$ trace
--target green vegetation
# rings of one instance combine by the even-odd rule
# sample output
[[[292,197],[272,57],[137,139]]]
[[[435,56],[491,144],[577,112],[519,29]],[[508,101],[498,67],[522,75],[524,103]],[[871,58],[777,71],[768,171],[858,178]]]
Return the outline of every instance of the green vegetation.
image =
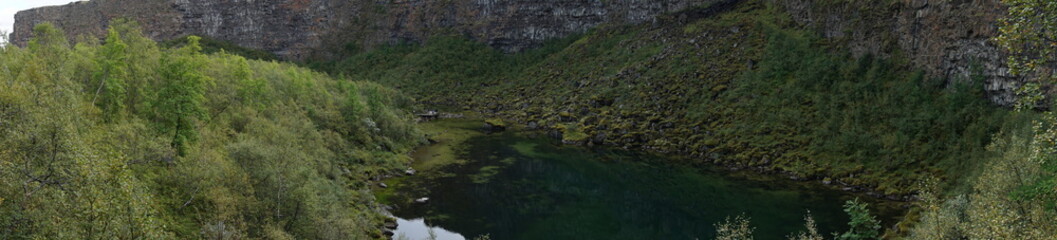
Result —
[[[155,117],[159,122],[159,127],[164,135],[173,135],[171,144],[181,156],[185,155],[188,145],[192,142],[197,140],[198,135],[194,126],[196,122],[207,120],[206,110],[204,105],[205,99],[206,84],[212,84],[213,80],[200,71],[207,63],[200,51],[197,37],[191,36],[189,45],[179,49],[179,53],[164,55],[161,59],[159,70],[162,84],[158,92],[157,102],[153,104]]]
[[[992,106],[984,99],[981,79],[953,79],[948,85],[941,80],[924,79],[920,72],[909,72],[897,62],[865,56],[858,59],[834,56],[807,37],[793,33],[775,30],[769,33],[769,42],[756,70],[743,75],[731,89],[713,98],[702,98],[690,111],[700,111],[698,120],[717,125],[713,137],[720,140],[712,149],[726,157],[720,161],[756,165],[770,165],[807,177],[826,175],[846,183],[872,186],[886,194],[904,194],[922,180],[932,176],[948,179],[959,179],[963,173],[971,170],[985,154],[984,148],[1006,119],[1006,112]]]
[[[982,73],[963,79],[935,79],[927,77],[895,52],[884,57],[852,56],[838,45],[847,39],[825,40],[795,24],[781,9],[761,1],[747,1],[729,12],[683,24],[602,26],[583,35],[555,41],[538,51],[504,55],[481,44],[456,37],[440,37],[418,45],[404,44],[368,51],[349,52],[342,61],[310,63],[315,68],[355,79],[374,79],[436,104],[446,104],[561,133],[567,142],[594,141],[623,147],[644,148],[693,156],[696,163],[748,166],[807,179],[824,179],[840,184],[855,185],[888,196],[922,195],[927,199],[908,218],[922,222],[910,232],[922,238],[1052,238],[1057,195],[1057,164],[1050,160],[1053,118],[1027,112],[1015,113],[992,105],[984,98]],[[1010,64],[1016,71],[1040,79],[1053,69],[1053,4],[1046,1],[1008,1],[1011,16],[1001,21],[1003,35],[995,40],[1013,53]],[[1043,84],[1026,84],[1022,92],[1024,106],[1045,108]],[[866,4],[885,11],[897,2]],[[849,235],[872,237],[871,227]],[[1013,219],[985,222],[989,219],[1004,219],[995,214],[1005,214]],[[805,233],[803,239],[816,239],[817,235]],[[1027,125],[1036,125],[1034,130],[1019,130]]]
[[[424,102],[455,104],[452,99],[464,100],[473,96],[461,95],[495,83],[497,79],[502,79],[517,76],[528,67],[540,61],[551,53],[563,49],[573,37],[548,42],[545,46],[516,55],[509,55],[461,36],[449,36],[443,35],[432,38],[423,45],[408,43],[382,47],[371,51],[350,51],[338,61],[328,62],[315,62],[307,64],[314,68],[353,79],[373,81],[399,89],[416,93]]]
[[[716,232],[716,240],[753,240],[752,232],[755,230],[750,225],[750,219],[744,216],[739,215],[732,220],[728,217],[724,222],[715,224]]]
[[[824,239],[819,231],[815,220],[811,215],[810,210],[804,218],[805,224],[806,231],[802,231],[794,235],[790,235],[786,238],[793,240],[824,240]]]
[[[1017,0],[1004,0],[1003,2],[1009,7],[1007,16],[1000,20],[1000,34],[994,40],[1011,54],[1009,61],[1010,71],[1015,74],[1027,75],[1029,80],[1020,90],[1019,109],[1023,111],[1045,104],[1042,100],[1046,97],[1052,97],[1052,91],[1044,91],[1044,86],[1052,87],[1057,79],[1052,73],[1057,66],[1057,32],[1057,3],[1045,1]],[[1032,167],[1041,167],[1042,172],[1035,176],[1029,176],[1025,179],[1033,183],[1020,187],[1025,189],[1021,193],[1034,200],[1040,200],[1052,210],[1057,212],[1057,162],[1045,154],[1032,156],[1040,164]],[[1057,137],[1053,124],[1057,124],[1053,106],[1049,106],[1042,119],[1034,123],[1035,127],[1034,140],[1035,144],[1043,144],[1036,152],[1053,153],[1047,150]],[[1055,104],[1052,100],[1048,104]]]
[[[433,39],[420,46],[403,44],[354,54],[341,61],[311,64],[326,71],[358,79],[375,79],[433,103],[444,103],[559,132],[568,143],[598,142],[625,147],[654,149],[665,152],[678,152],[696,157],[700,164],[716,163],[757,167],[810,179],[828,177],[837,182],[865,187],[887,195],[913,194],[919,181],[934,176],[953,182],[979,163],[992,134],[1001,129],[1009,114],[983,100],[983,80],[978,77],[967,79],[929,79],[898,58],[853,57],[831,48],[808,31],[799,30],[779,8],[752,0],[727,13],[681,25],[602,26],[586,34],[552,42],[544,48],[533,52],[503,55],[482,44],[446,37]]]
[[[1036,124],[1034,128],[1029,124],[1024,124],[1022,128],[1000,134],[988,148],[994,154],[968,182],[970,188],[944,192],[936,189],[933,184],[926,184],[920,205],[921,210],[919,224],[912,229],[908,238],[919,239],[1052,239],[1057,235],[1057,225],[1054,221],[1057,217],[1052,204],[1055,188],[1037,185],[1053,174],[1054,168],[1047,164],[1052,164],[1054,156],[1053,125]],[[1049,118],[1036,123],[1049,122],[1057,119]]]
[[[46,23],[34,28],[34,38],[26,49],[8,45],[0,48],[0,148],[0,239],[238,239],[360,239],[381,238],[381,215],[367,189],[368,179],[406,168],[409,160],[405,153],[423,141],[408,111],[414,100],[375,83],[342,81],[289,64],[258,61],[227,53],[203,54],[197,37],[187,37],[187,43],[177,48],[162,48],[142,35],[135,23],[116,20],[104,42],[68,43],[62,31]]]
[[[880,222],[873,216],[869,213],[868,204],[860,202],[857,198],[855,200],[846,202],[844,206],[844,211],[850,216],[849,229],[848,231],[837,236],[836,239],[847,240],[859,240],[878,239],[880,236]]]
[[[160,43],[161,47],[166,48],[177,48],[185,46],[190,43],[191,38],[197,38],[198,44],[202,48],[201,53],[210,54],[219,53],[223,52],[241,56],[248,59],[267,61],[279,60],[279,57],[272,53],[271,52],[243,47],[230,42],[201,36],[185,36],[183,37],[166,41]]]
[[[1019,91],[1020,97],[1017,106],[1020,115],[1042,115],[1018,122],[1018,127],[1010,128],[998,134],[987,149],[992,153],[980,167],[978,173],[968,178],[968,188],[951,191],[938,190],[932,182],[925,184],[920,205],[920,222],[911,232],[909,238],[918,239],[1057,239],[1057,152],[1057,115],[1051,100],[1048,105],[1045,98],[1053,96],[1042,90],[1047,86],[1052,86],[1054,78],[1050,73],[1057,61],[1055,39],[1057,4],[1051,1],[1017,0],[1003,0],[1008,6],[1008,15],[1000,20],[1000,35],[994,40],[1011,54],[1008,63],[1012,73],[1026,76],[1028,80]],[[1038,107],[1050,110],[1038,114],[1031,111]]]
[[[1008,8],[1008,15],[999,20],[1000,34],[994,40],[1009,52],[1008,65],[1012,74],[1038,75],[1036,79],[1051,80],[1054,76],[1045,70],[1052,68],[1057,64],[1057,60],[1054,56],[1057,52],[1057,8],[1057,4],[1050,1],[1040,0],[1001,0]]]
[[[507,126],[505,122],[501,119],[495,118],[489,118],[491,119],[487,119],[484,121],[487,128],[497,130],[501,130],[506,128]]]
[[[852,220],[848,223],[850,228],[847,232],[838,234],[834,233],[833,239],[840,240],[863,240],[880,239],[880,223],[874,216],[869,213],[868,204],[855,199],[847,201],[844,206],[844,212],[848,214]],[[727,217],[724,222],[715,224],[717,235],[715,239],[720,240],[749,240],[753,239],[753,231],[756,229],[751,226],[749,218],[742,216],[737,216],[733,220]],[[815,222],[810,213],[810,212],[804,217],[806,232],[801,232],[795,235],[788,235],[787,238],[791,240],[821,240],[825,239],[819,232]],[[927,238],[930,239],[940,239],[938,238]]]
[[[919,195],[922,199],[907,219],[918,222],[908,233],[912,239],[1051,239],[1057,237],[1057,114],[1034,110],[1053,110],[1045,98],[1053,77],[1057,4],[1038,0],[1006,0],[1010,15],[1002,19],[996,42],[1011,53],[1010,69],[1031,79],[1020,91],[1022,99],[1017,113],[991,106],[984,98],[980,73],[966,79],[930,79],[894,52],[888,57],[854,56],[796,24],[778,8],[764,1],[748,1],[728,12],[683,24],[605,25],[581,35],[555,40],[531,51],[508,55],[462,36],[437,36],[421,44],[403,43],[366,51],[348,49],[338,61],[306,64],[347,82],[289,64],[261,61],[276,59],[272,54],[193,36],[158,44],[144,37],[134,22],[115,21],[104,42],[68,43],[62,31],[47,24],[38,25],[26,49],[6,45],[0,49],[0,239],[262,238],[291,239],[380,238],[381,216],[368,189],[368,179],[407,169],[407,151],[424,140],[408,111],[416,102],[394,89],[408,92],[426,103],[447,105],[484,113],[495,127],[517,122],[561,134],[564,143],[598,143],[689,155],[691,163],[741,166],[858,186],[889,197]],[[846,204],[852,230],[834,237],[841,239],[875,239],[884,231],[860,202]],[[750,239],[752,229],[745,218],[716,225],[723,239]],[[809,215],[806,228],[793,239],[822,239]],[[465,139],[458,134],[435,133],[438,138]],[[422,168],[441,166],[456,159],[445,159]],[[450,147],[420,154],[454,151]]]

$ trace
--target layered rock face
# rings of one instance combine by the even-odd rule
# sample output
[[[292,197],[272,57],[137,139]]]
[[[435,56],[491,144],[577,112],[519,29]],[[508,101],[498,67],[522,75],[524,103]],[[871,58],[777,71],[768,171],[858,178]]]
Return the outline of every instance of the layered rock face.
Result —
[[[420,42],[435,34],[463,34],[508,52],[514,52],[540,45],[546,40],[584,31],[603,23],[638,23],[650,20],[660,14],[717,1],[712,0],[408,0],[149,0],[93,0],[23,11],[16,14],[16,26],[11,38],[14,43],[24,45],[30,37],[32,26],[42,22],[51,22],[66,30],[72,38],[81,35],[103,36],[105,27],[112,18],[130,18],[143,24],[147,34],[156,40],[164,40],[190,34],[203,35],[252,48],[267,50],[287,59],[298,60],[313,56],[326,57],[329,51],[342,48],[349,42],[368,47],[403,41]]]
[[[60,6],[39,8],[19,12],[16,16],[16,26],[11,38],[14,43],[22,45],[30,38],[32,26],[45,21],[54,23],[68,32],[71,38],[81,35],[103,36],[105,27],[111,19],[124,17],[139,21],[154,40],[166,40],[189,34],[203,35],[252,48],[267,50],[287,59],[330,58],[333,54],[350,48],[369,48],[383,44],[402,42],[421,42],[436,34],[457,34],[464,35],[508,52],[515,52],[538,46],[547,40],[585,31],[601,24],[641,23],[653,20],[657,15],[721,1],[716,0],[367,0],[91,0]],[[869,53],[881,56],[897,53],[923,69],[932,77],[954,80],[968,79],[976,73],[983,78],[986,91],[993,102],[1008,106],[1015,102],[1015,90],[1022,80],[1008,74],[1003,53],[989,39],[997,33],[996,20],[1005,12],[998,0],[954,0],[843,1],[823,0],[768,0],[786,9],[794,20],[858,55]]]
[[[807,0],[771,0],[786,9],[798,23],[819,32],[822,36],[845,47],[855,55],[872,54],[882,56],[897,54],[909,59],[913,64],[925,70],[928,75],[953,81],[970,80],[974,75],[983,79],[985,89],[991,101],[999,105],[1010,106],[1016,102],[1015,90],[1023,83],[1021,78],[1010,75],[1005,63],[1008,56],[989,39],[997,35],[997,20],[1003,16],[1006,9],[998,0],[910,0],[888,1],[829,1]]]

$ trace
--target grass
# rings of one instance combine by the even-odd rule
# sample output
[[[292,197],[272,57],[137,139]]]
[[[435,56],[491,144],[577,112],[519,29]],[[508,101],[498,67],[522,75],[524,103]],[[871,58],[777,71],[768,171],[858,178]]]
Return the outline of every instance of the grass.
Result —
[[[427,171],[451,164],[457,164],[464,163],[466,160],[456,159],[456,151],[455,147],[460,145],[464,140],[485,134],[480,130],[483,124],[479,121],[458,119],[441,119],[420,124],[420,129],[435,143],[427,146],[421,147],[411,154],[416,161],[411,165],[414,169],[422,171]]]

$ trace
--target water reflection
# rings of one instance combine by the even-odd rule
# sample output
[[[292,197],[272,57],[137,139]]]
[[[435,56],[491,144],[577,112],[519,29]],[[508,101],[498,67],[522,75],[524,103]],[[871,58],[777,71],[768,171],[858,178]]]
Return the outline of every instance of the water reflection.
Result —
[[[394,239],[399,240],[465,240],[466,238],[459,234],[445,229],[441,227],[430,226],[421,218],[408,220],[400,218],[397,218],[398,225],[396,230]]]
[[[493,239],[710,239],[714,237],[714,224],[729,216],[744,214],[751,219],[758,239],[779,239],[802,230],[804,216],[809,210],[819,225],[820,231],[826,234],[845,230],[848,218],[841,209],[842,202],[856,197],[843,192],[775,177],[733,175],[725,170],[696,168],[666,164],[663,157],[637,152],[607,149],[591,149],[558,146],[546,138],[528,137],[514,133],[501,133],[469,139],[458,152],[459,157],[470,160],[404,179],[393,187],[397,193],[389,199],[395,216],[413,220],[399,223],[398,233],[414,240],[429,238],[428,227],[423,218],[433,224],[437,239],[466,239],[488,234]],[[414,198],[429,197],[428,204],[413,203]],[[879,215],[894,216],[889,210]],[[881,218],[888,224],[891,218]]]

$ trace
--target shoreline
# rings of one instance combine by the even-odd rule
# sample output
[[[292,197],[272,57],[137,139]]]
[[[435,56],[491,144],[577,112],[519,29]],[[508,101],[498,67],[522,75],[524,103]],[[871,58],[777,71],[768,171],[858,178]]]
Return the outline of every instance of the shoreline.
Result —
[[[799,178],[787,172],[769,170],[761,167],[748,167],[726,164],[708,164],[689,161],[689,156],[658,151],[646,148],[625,148],[609,145],[570,144],[554,134],[544,129],[530,128],[524,124],[503,119],[507,121],[508,131],[518,131],[552,140],[553,144],[564,147],[609,148],[633,151],[659,156],[667,159],[658,163],[689,167],[698,172],[713,171],[721,171],[729,177],[757,181],[791,181],[809,188],[817,188],[845,192],[852,196],[869,198],[874,202],[883,204],[872,204],[875,212],[895,213],[886,216],[886,221],[891,223],[884,228],[897,234],[906,230],[901,228],[912,213],[911,209],[915,200],[911,197],[895,198],[870,191],[863,187],[832,180],[827,184],[823,178]],[[454,155],[458,144],[473,137],[487,134],[484,117],[466,117],[467,114],[452,114],[460,117],[444,118],[432,121],[449,121],[441,124],[420,122],[418,126],[429,126],[424,132],[428,134],[431,143],[421,145],[408,154],[415,160],[409,165],[417,171],[427,171],[433,168],[461,162],[450,155]],[[394,193],[394,187],[404,178],[413,176],[396,174],[377,181],[390,185],[384,189],[372,184],[371,189],[379,199],[378,204],[389,207],[394,204],[388,197]]]

